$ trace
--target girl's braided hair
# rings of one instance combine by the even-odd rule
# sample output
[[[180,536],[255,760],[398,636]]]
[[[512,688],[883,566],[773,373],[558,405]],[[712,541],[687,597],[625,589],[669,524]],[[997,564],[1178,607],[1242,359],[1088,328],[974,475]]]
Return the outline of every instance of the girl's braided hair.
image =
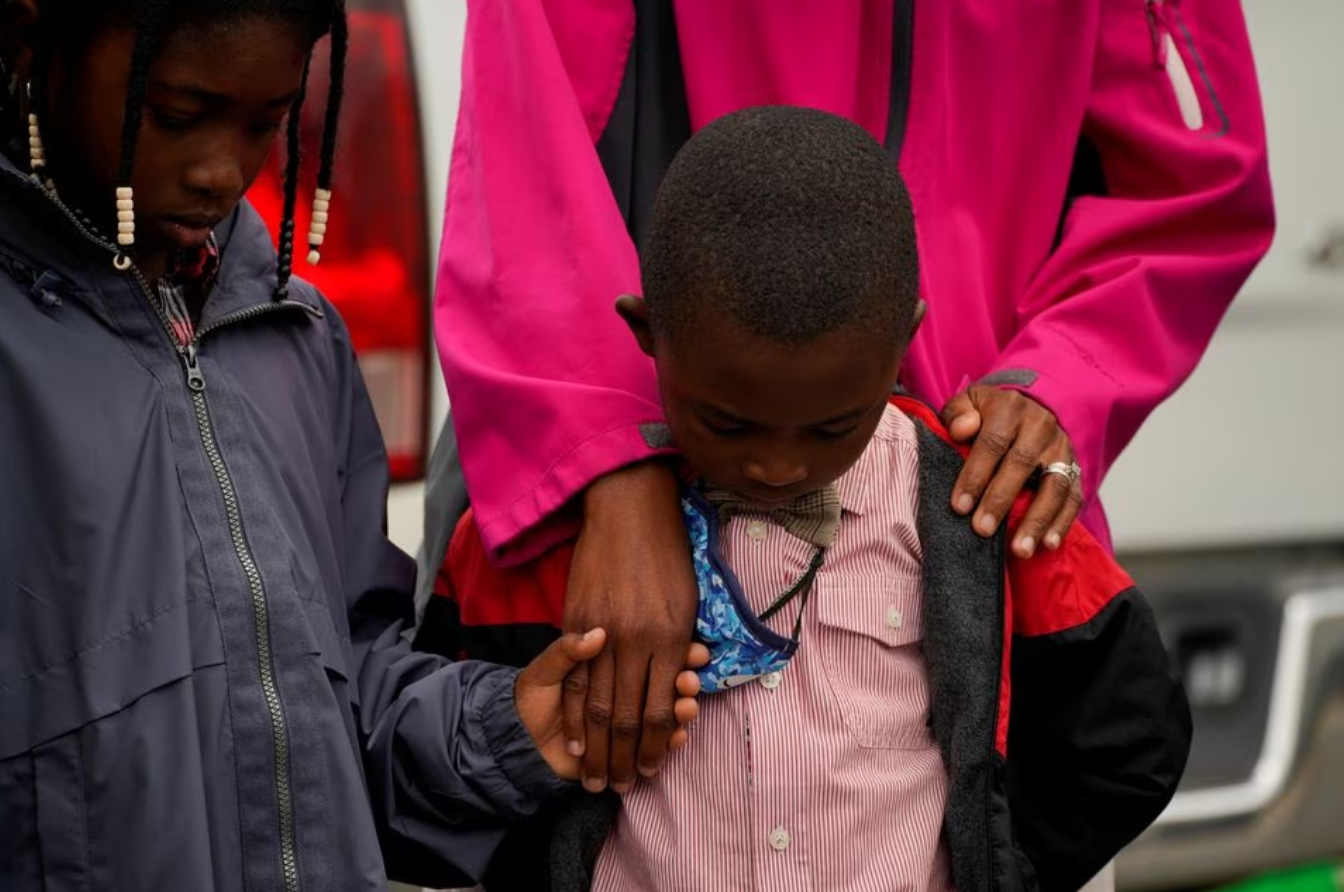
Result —
[[[330,34],[331,41],[329,90],[317,182],[318,189],[330,191],[344,81],[348,30],[345,0],[96,0],[44,0],[39,17],[33,85],[35,103],[43,108],[45,98],[42,93],[57,47],[77,51],[113,22],[135,28],[135,41],[127,90],[118,172],[118,186],[130,186],[150,70],[167,36],[187,24],[215,24],[254,15],[264,16],[301,29],[311,44]],[[295,217],[300,166],[300,121],[306,90],[302,90],[291,109],[286,133],[287,157],[284,179],[284,209],[278,248],[279,296],[286,295],[293,265]]]

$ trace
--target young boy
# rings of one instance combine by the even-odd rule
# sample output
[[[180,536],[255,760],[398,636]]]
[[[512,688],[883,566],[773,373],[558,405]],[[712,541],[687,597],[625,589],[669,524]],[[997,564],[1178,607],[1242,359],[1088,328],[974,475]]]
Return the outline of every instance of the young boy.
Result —
[[[692,138],[665,175],[643,256],[645,299],[622,297],[618,309],[656,366],[668,426],[644,431],[651,444],[675,445],[688,470],[684,508],[702,595],[696,630],[713,660],[700,674],[707,691],[691,744],[623,795],[619,810],[600,798],[582,798],[531,837],[550,854],[518,860],[490,888],[539,888],[542,880],[517,867],[544,868],[556,890],[844,889],[1077,890],[1156,816],[1174,791],[1189,747],[1189,712],[1142,595],[1085,530],[1076,527],[1059,551],[1005,566],[1004,539],[982,540],[946,507],[962,461],[932,411],[907,396],[892,397],[903,355],[922,315],[913,215],[904,185],[880,146],[857,125],[817,111],[763,107],[724,117]],[[469,513],[456,534],[440,582],[457,620],[433,633],[451,651],[515,662],[527,658],[560,624],[570,549],[560,548],[522,569],[493,569]]]

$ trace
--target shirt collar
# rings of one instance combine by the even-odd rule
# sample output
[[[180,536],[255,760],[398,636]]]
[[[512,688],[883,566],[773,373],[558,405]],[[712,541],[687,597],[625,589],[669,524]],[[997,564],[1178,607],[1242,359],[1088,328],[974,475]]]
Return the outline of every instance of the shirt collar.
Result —
[[[859,458],[851,468],[837,480],[836,485],[840,493],[843,511],[862,517],[872,504],[874,480],[880,478],[875,463],[889,460],[890,451],[877,445],[882,442],[896,439],[901,411],[888,403],[872,438]]]
[[[870,492],[868,464],[872,459],[867,449],[857,462],[843,475],[835,483],[840,495],[842,511],[863,517],[869,507]]]

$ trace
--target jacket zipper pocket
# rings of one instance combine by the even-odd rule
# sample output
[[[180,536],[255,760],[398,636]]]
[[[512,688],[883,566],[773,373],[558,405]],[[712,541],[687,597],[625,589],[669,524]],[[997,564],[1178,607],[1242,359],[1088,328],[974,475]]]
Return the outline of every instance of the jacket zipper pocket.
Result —
[[[1227,119],[1194,44],[1193,38],[1180,15],[1178,0],[1145,0],[1148,26],[1154,67],[1164,71],[1170,83],[1183,123],[1192,132],[1206,131],[1205,98],[1218,119],[1218,129],[1211,135],[1221,135],[1229,129]]]

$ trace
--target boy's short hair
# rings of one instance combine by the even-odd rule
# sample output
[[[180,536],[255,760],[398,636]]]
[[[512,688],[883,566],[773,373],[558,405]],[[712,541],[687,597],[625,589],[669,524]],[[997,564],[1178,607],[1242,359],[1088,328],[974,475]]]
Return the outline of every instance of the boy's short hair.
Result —
[[[829,113],[797,107],[756,107],[730,114],[701,129],[673,160],[660,187],[642,257],[642,275],[651,327],[659,337],[685,333],[705,301],[749,332],[780,344],[799,345],[856,323],[902,347],[911,333],[920,285],[913,213],[905,183],[883,147],[858,125]]]

